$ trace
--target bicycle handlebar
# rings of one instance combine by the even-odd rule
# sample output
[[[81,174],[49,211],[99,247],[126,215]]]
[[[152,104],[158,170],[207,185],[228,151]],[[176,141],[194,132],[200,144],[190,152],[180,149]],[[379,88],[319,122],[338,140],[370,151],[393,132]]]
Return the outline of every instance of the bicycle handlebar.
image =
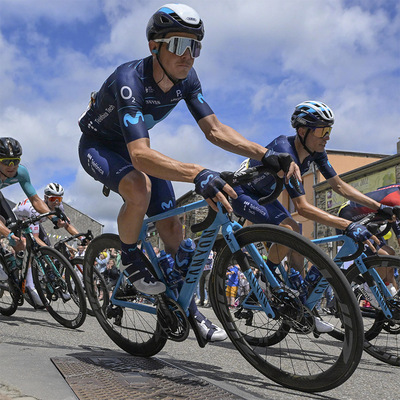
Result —
[[[46,217],[53,215],[54,215],[63,220],[64,221],[68,221],[67,217],[63,211],[58,207],[56,207],[54,211],[52,211],[35,216],[32,217],[24,220],[18,220],[9,224],[8,227],[14,234],[18,236],[21,229],[24,229]]]
[[[375,213],[368,213],[365,217],[358,221],[355,221],[359,224],[363,225],[374,235],[378,237],[383,237],[386,233],[390,231],[392,224],[386,220],[385,220],[380,217]],[[340,261],[350,261],[355,259],[359,257],[363,253],[364,249],[364,244],[361,242],[357,242],[358,248],[354,253],[347,256],[340,257]],[[400,211],[400,206],[397,210]]]
[[[56,242],[55,246],[58,245],[62,245],[60,244],[66,243],[75,239],[83,236],[88,239],[91,240],[93,239],[93,235],[90,229],[85,233],[79,233],[74,235],[60,240]]]
[[[267,173],[271,174],[275,180],[275,185],[272,192],[267,196],[263,197],[258,200],[258,203],[262,205],[265,204],[270,203],[278,197],[282,191],[284,182],[283,178],[279,178],[275,172],[262,164],[260,165],[243,170],[239,170],[234,172],[226,171],[220,173],[221,178],[232,187],[251,182],[257,177],[262,174]],[[204,220],[196,224],[192,225],[191,229],[193,233],[202,231],[212,224],[217,213],[210,207],[208,207],[208,214]],[[300,189],[296,178],[292,176],[290,180],[291,185],[300,193]]]

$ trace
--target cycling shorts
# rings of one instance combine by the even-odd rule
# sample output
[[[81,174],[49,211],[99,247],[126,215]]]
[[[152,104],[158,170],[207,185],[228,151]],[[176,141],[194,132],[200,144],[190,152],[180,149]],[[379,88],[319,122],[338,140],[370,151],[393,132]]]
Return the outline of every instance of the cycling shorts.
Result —
[[[239,186],[234,188],[238,196],[237,198],[232,200],[232,206],[235,213],[240,216],[254,223],[268,223],[278,225],[287,218],[292,218],[291,215],[281,203],[277,200],[265,205],[260,205],[258,202],[260,196],[244,191],[242,187]]]
[[[125,142],[119,142],[99,139],[88,135],[83,134],[80,140],[79,147],[79,155],[81,164],[86,172],[96,180],[102,183],[118,194],[118,188],[121,181],[127,174],[135,169],[132,164]],[[152,189],[150,202],[146,215],[152,216],[174,208],[176,204],[174,192],[171,181],[169,181],[149,176],[152,185]]]

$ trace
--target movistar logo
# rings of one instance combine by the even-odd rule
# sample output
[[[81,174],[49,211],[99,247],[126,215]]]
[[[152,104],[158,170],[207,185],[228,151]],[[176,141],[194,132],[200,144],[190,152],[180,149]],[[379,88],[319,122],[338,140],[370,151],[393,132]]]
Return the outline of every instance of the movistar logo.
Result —
[[[173,205],[173,203],[171,199],[168,203],[163,202],[161,203],[161,207],[163,210],[171,208]]]
[[[123,121],[125,126],[128,127],[128,123],[134,125],[138,123],[140,118],[141,118],[144,123],[144,118],[142,113],[139,110],[134,117],[128,113],[124,115]]]
[[[203,95],[200,93],[198,93],[197,97],[199,101],[199,102],[203,104],[205,102],[204,99]]]
[[[202,181],[200,184],[200,185],[204,190],[204,188],[214,176],[214,174],[213,176],[212,174],[208,176],[206,180]]]

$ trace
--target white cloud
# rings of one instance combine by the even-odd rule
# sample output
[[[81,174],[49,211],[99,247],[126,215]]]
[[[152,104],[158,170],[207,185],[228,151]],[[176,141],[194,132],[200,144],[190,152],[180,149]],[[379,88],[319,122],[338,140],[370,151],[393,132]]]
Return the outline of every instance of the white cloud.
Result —
[[[289,119],[295,104],[308,99],[322,100],[332,107],[337,117],[329,148],[337,149],[394,154],[397,135],[392,132],[400,123],[400,86],[399,69],[400,5],[394,0],[366,2],[360,0],[327,2],[312,0],[305,2],[290,0],[284,2],[255,0],[245,2],[237,0],[201,1],[187,0],[200,14],[205,22],[206,31],[202,55],[194,64],[201,80],[205,97],[221,121],[234,127],[246,136],[265,145],[277,134],[292,134]],[[36,1],[33,8],[30,0],[3,0],[0,21],[0,49],[2,56],[0,75],[2,86],[0,97],[0,134],[19,138],[24,148],[24,162],[29,168],[34,186],[41,190],[51,180],[60,180],[67,189],[66,201],[104,223],[115,231],[115,219],[121,204],[119,196],[104,198],[101,194],[101,186],[84,172],[78,161],[77,148],[80,135],[77,120],[86,107],[91,90],[97,90],[105,79],[119,64],[148,54],[145,31],[149,17],[158,7],[168,2],[138,0]],[[167,119],[151,131],[152,146],[161,152],[185,162],[194,162],[216,170],[235,169],[241,158],[210,146],[182,103]],[[19,201],[23,196],[19,188],[10,187],[5,194]],[[174,183],[178,196],[193,188],[191,184]]]

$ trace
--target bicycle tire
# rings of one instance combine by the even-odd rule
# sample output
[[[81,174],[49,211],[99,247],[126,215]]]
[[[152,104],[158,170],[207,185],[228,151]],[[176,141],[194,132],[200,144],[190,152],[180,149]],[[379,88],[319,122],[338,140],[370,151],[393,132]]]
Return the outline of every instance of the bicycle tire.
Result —
[[[18,303],[16,300],[16,291],[13,290],[14,286],[13,281],[12,283],[10,278],[6,281],[0,281],[0,314],[5,316],[9,316],[13,315],[16,311],[18,307]]]
[[[113,342],[125,351],[135,356],[150,357],[160,352],[166,343],[167,337],[163,332],[157,318],[156,308],[149,297],[138,293],[134,294],[130,300],[137,303],[146,303],[149,307],[154,306],[154,314],[136,309],[112,305],[109,296],[100,304],[97,289],[93,283],[95,280],[95,261],[99,254],[107,249],[113,248],[120,253],[121,243],[118,235],[112,234],[102,234],[91,241],[86,250],[84,270],[85,284],[87,295],[93,311],[100,325]]]
[[[363,319],[365,339],[364,350],[373,357],[385,363],[395,366],[400,366],[400,307],[398,306],[394,313],[392,320],[388,320],[382,311],[373,307],[363,307],[360,301],[365,300],[365,293],[362,289],[362,285],[366,282],[364,278],[360,273],[357,267],[353,264],[347,271],[346,276],[350,284],[359,303]],[[377,255],[364,258],[363,261],[368,270],[374,268],[378,271],[382,268],[400,268],[400,258],[393,256],[381,256]],[[399,291],[394,298],[399,305],[400,301]]]
[[[76,273],[81,283],[85,293],[85,295],[87,302],[87,313],[90,317],[95,315],[93,311],[90,307],[89,299],[88,298],[86,294],[86,291],[84,283],[84,275],[83,271],[84,265],[84,257],[77,257],[70,260],[71,265],[73,266]],[[104,281],[104,279],[100,273],[96,270],[98,272],[97,277],[99,280],[103,280]],[[103,283],[104,287],[106,287],[106,283],[105,282]]]
[[[219,252],[213,268],[209,284],[214,310],[234,345],[249,363],[268,378],[286,387],[307,392],[320,392],[335,388],[350,378],[360,361],[363,349],[363,333],[361,316],[348,282],[333,261],[318,247],[302,236],[287,229],[273,225],[263,225],[259,224],[240,229],[234,234],[241,248],[262,242],[280,244],[299,253],[314,265],[318,265],[319,270],[331,286],[342,309],[341,315],[344,325],[345,341],[339,341],[329,335],[321,334],[316,335],[314,330],[306,330],[307,324],[315,324],[314,318],[305,312],[302,319],[289,315],[303,306],[300,301],[290,297],[295,295],[293,291],[287,291],[287,296],[281,301],[279,295],[269,294],[268,289],[264,292],[270,300],[282,310],[278,320],[271,319],[261,310],[254,312],[250,326],[246,326],[243,320],[235,316],[236,308],[229,309],[225,290],[226,272],[233,260],[231,251],[227,245]],[[291,329],[285,331],[277,340],[269,341],[285,324],[291,325]],[[257,343],[256,338],[260,338],[261,344]],[[262,341],[267,336],[267,342]]]
[[[32,274],[35,287],[43,304],[52,317],[62,325],[70,329],[75,329],[79,327],[84,323],[86,316],[86,301],[84,292],[79,280],[71,264],[61,253],[54,249],[49,247],[41,247],[37,254],[32,259]]]
[[[0,281],[0,313],[5,316],[9,316],[13,315],[16,311],[18,307],[18,302],[17,300],[19,296],[17,290],[14,285],[15,285],[9,277],[7,281]],[[4,258],[0,255],[0,268],[2,268],[4,272],[8,275],[8,270],[6,266],[6,262]]]

